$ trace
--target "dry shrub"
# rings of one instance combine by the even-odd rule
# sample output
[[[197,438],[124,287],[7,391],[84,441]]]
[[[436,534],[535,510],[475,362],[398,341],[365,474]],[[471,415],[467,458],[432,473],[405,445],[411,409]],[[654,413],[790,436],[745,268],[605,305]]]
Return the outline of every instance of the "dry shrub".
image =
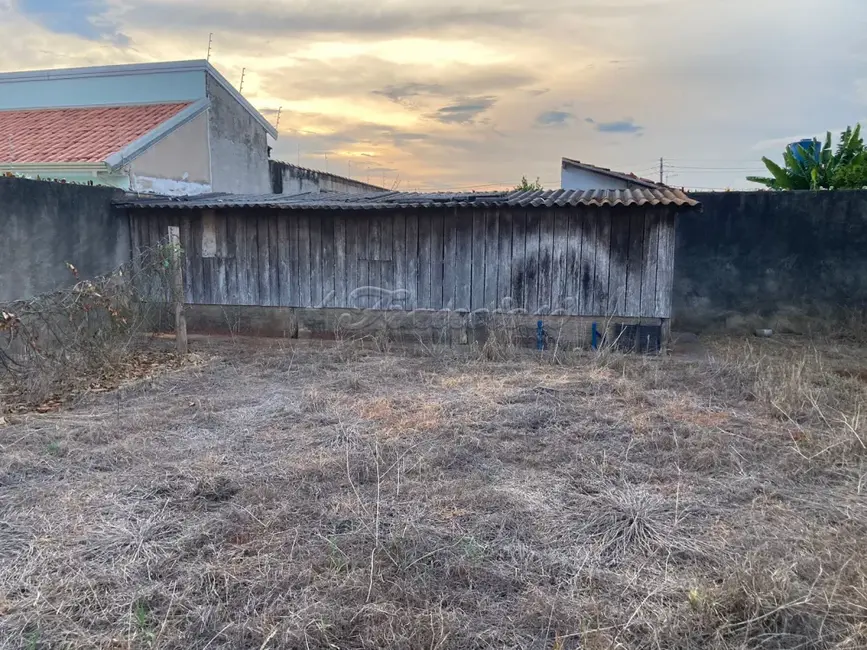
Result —
[[[585,530],[598,546],[601,556],[614,563],[627,556],[634,554],[650,555],[658,551],[666,542],[670,536],[669,529],[674,512],[664,499],[646,491],[628,487],[608,490],[596,497],[592,514],[585,524]]]
[[[90,280],[80,280],[76,267],[67,265],[76,282],[69,288],[0,306],[0,388],[6,386],[19,402],[40,403],[54,396],[68,393],[88,378],[98,376],[106,369],[119,365],[142,344],[144,334],[153,330],[162,314],[159,305],[170,301],[167,261],[172,253],[168,245],[142,252],[134,261],[119,268],[110,274]]]

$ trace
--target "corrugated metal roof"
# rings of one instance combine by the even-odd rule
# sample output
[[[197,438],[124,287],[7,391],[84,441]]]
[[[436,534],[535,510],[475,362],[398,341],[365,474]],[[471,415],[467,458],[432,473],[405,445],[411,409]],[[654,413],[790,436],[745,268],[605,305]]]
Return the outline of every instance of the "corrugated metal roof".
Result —
[[[700,203],[676,188],[659,187],[622,190],[551,190],[484,193],[448,193],[378,192],[354,194],[348,193],[309,193],[298,195],[235,195],[231,194],[170,198],[141,198],[119,202],[123,206],[131,208],[216,209],[225,208],[275,208],[305,210],[376,210],[421,208],[514,207],[541,208],[579,206],[640,206],[653,205],[696,206]]]

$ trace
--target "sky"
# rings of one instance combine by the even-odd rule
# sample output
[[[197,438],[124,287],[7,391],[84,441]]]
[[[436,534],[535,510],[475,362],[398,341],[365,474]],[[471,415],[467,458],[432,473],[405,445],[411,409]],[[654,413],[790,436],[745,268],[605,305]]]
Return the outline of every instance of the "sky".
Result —
[[[243,93],[273,123],[281,111],[273,158],[404,190],[487,190],[515,186],[523,176],[558,188],[562,156],[658,179],[661,157],[664,179],[671,185],[693,189],[748,188],[747,174],[762,174],[761,156],[779,159],[786,143],[867,121],[867,0],[587,0],[96,0],[0,0],[0,38],[4,44],[0,71],[206,58],[211,33],[211,62],[237,87],[245,67]]]

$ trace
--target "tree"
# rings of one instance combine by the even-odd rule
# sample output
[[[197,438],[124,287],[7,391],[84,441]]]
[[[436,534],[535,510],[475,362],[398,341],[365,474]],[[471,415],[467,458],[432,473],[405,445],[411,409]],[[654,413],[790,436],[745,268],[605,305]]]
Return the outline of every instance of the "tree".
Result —
[[[528,182],[527,177],[523,176],[520,184],[516,186],[515,190],[520,191],[538,191],[543,190],[543,188],[538,177],[534,182]]]
[[[842,167],[835,172],[833,179],[833,187],[837,189],[867,189],[867,160],[863,160],[859,163],[855,163]]]
[[[829,131],[822,146],[815,138],[809,149],[802,146],[788,147],[783,154],[783,166],[779,165],[766,157],[761,158],[773,177],[749,176],[747,180],[762,184],[773,190],[796,190],[845,189],[862,186],[857,183],[864,180],[863,173],[858,172],[867,162],[867,153],[861,133],[861,127],[858,123],[854,128],[848,127],[841,136],[836,151],[832,147],[832,137]]]

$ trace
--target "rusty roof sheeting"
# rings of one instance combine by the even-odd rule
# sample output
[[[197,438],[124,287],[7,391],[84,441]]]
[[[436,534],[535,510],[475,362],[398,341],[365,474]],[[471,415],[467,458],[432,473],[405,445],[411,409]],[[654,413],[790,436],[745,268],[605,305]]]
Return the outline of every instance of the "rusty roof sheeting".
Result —
[[[224,194],[184,197],[135,198],[117,202],[124,207],[135,208],[205,209],[238,208],[277,208],[299,210],[379,210],[421,208],[520,207],[529,208],[631,206],[663,206],[694,207],[700,204],[680,190],[666,187],[659,187],[654,189],[642,188],[619,190],[542,190],[478,193],[457,193],[377,192],[353,194],[349,193],[309,193],[298,195],[244,195]]]

